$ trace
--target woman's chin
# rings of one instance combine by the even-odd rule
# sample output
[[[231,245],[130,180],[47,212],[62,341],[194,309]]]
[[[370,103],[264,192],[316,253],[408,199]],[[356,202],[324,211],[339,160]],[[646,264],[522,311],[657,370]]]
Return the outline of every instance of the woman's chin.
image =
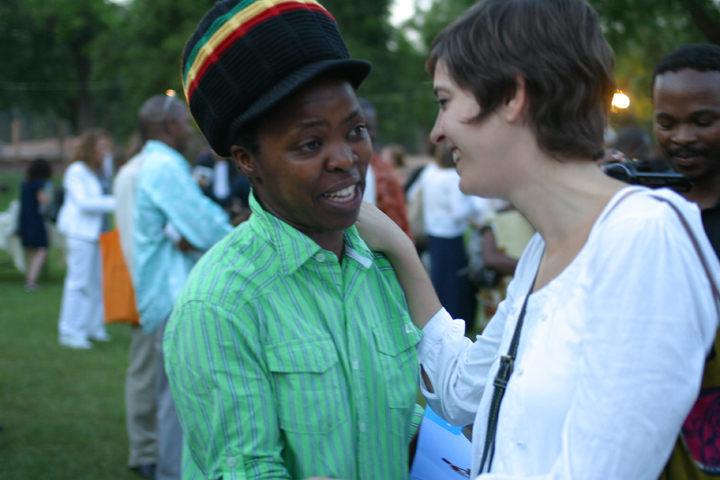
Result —
[[[467,178],[463,179],[462,176],[458,187],[462,193],[469,196],[474,196],[484,198],[505,198],[504,194],[492,185],[486,183],[469,181]]]
[[[462,193],[466,195],[483,196],[480,192],[481,190],[478,185],[474,184],[466,178],[461,177],[459,185],[459,188]]]

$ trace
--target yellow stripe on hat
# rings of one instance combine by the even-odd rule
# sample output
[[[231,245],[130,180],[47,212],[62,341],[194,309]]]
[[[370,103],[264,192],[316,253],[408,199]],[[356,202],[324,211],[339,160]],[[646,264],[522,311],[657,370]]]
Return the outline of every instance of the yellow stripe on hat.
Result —
[[[183,86],[188,102],[198,82],[209,66],[216,62],[229,45],[223,45],[226,40],[230,39],[236,31],[244,26],[251,27],[263,21],[260,17],[256,23],[252,21],[257,18],[269,13],[269,17],[276,16],[267,11],[275,8],[279,9],[278,14],[294,9],[293,4],[300,8],[303,4],[314,10],[320,10],[332,17],[316,0],[259,0],[241,10],[225,22],[207,41],[197,53],[186,76]]]

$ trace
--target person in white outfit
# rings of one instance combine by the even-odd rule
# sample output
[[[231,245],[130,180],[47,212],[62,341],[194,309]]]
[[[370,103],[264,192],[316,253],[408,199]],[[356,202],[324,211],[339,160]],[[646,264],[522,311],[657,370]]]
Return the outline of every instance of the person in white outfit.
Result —
[[[615,89],[612,51],[603,36],[596,12],[582,0],[485,0],[472,7],[438,36],[432,47],[428,64],[440,109],[431,137],[434,142],[447,144],[455,158],[463,193],[511,201],[537,231],[522,255],[507,296],[483,332],[474,342],[463,335],[463,324],[443,310],[410,241],[369,205],[360,216],[361,234],[372,249],[385,251],[405,289],[411,316],[424,335],[418,346],[422,393],[435,411],[452,425],[473,425],[471,478],[485,480],[656,480],[670,455],[682,425],[699,392],[704,366],[718,328],[720,265],[705,234],[698,207],[672,191],[628,186],[604,175],[593,161],[603,156],[603,134]]]
[[[430,255],[430,275],[433,285],[442,304],[454,318],[462,318],[466,320],[467,330],[472,328],[476,312],[475,289],[466,273],[468,262],[468,256],[466,252],[464,236],[471,224],[478,227],[483,224],[485,215],[489,208],[488,200],[466,195],[459,188],[459,178],[450,153],[445,147],[439,147],[436,156],[436,163],[430,163],[424,170],[419,181],[423,192],[423,209],[425,233],[428,237],[428,251]]]
[[[59,341],[62,346],[79,349],[92,348],[89,340],[104,341],[111,339],[105,330],[102,291],[102,268],[98,239],[107,223],[107,215],[115,209],[114,196],[104,194],[98,176],[108,145],[107,135],[100,129],[92,129],[83,133],[74,152],[73,161],[65,171],[63,182],[65,196],[57,221],[58,230],[67,237],[67,266],[59,322]]]

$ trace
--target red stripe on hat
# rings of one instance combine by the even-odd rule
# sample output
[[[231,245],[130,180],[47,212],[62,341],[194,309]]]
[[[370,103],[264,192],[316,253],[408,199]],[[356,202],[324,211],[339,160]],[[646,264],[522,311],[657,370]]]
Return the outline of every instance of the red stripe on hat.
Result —
[[[267,8],[257,15],[239,27],[222,42],[218,46],[207,58],[199,69],[194,79],[187,90],[188,103],[200,81],[206,72],[213,64],[217,62],[226,50],[236,41],[245,35],[251,29],[255,26],[271,18],[279,16],[284,13],[295,10],[310,10],[319,12],[325,14],[331,19],[336,22],[333,16],[321,6],[317,4],[312,4],[289,1],[285,3]]]

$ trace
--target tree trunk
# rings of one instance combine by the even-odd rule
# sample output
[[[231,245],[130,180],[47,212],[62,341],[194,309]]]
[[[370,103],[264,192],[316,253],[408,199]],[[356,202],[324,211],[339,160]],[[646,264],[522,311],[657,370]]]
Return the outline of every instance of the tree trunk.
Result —
[[[91,71],[91,62],[89,58],[81,52],[79,48],[75,52],[76,65],[78,77],[78,83],[79,87],[77,95],[74,102],[75,103],[76,119],[75,124],[78,134],[87,129],[94,127],[94,107],[92,95],[89,86],[89,82]]]

